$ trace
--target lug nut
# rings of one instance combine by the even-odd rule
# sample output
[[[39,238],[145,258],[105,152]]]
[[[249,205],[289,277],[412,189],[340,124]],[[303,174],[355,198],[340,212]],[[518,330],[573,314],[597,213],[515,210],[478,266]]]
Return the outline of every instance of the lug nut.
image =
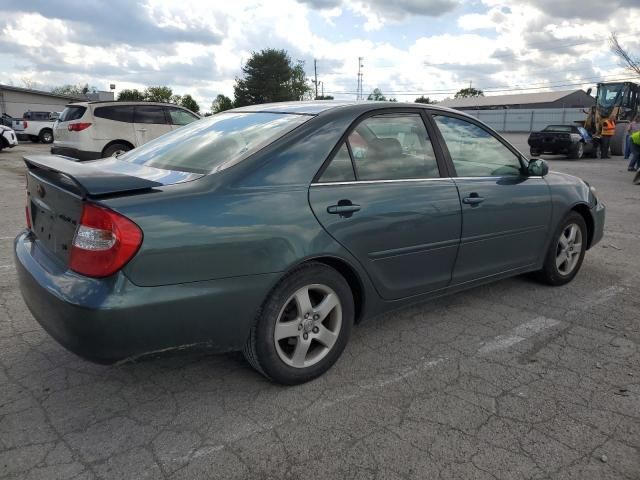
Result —
[[[313,317],[314,320],[318,320],[319,319],[319,315],[317,314],[316,313]]]
[[[304,316],[305,319],[308,319],[309,318],[309,314],[307,312]]]
[[[306,333],[303,334],[303,339],[306,340],[308,340],[308,334]]]
[[[319,329],[316,325],[312,330],[314,334],[317,334],[319,331]]]
[[[298,330],[302,330],[303,327],[302,324],[299,324],[298,326]]]

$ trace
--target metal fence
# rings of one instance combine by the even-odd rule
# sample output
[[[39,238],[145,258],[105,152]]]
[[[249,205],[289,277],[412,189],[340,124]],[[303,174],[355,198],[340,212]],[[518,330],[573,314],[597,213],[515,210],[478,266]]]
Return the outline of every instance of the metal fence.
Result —
[[[540,130],[546,126],[552,124],[572,124],[576,121],[584,121],[586,116],[582,108],[559,108],[557,109],[513,109],[491,110],[465,110],[464,112],[475,117],[500,132],[528,132]]]

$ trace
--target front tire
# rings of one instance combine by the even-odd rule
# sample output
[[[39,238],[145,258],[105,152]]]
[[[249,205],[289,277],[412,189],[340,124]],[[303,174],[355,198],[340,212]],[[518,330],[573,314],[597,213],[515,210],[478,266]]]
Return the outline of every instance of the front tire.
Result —
[[[569,157],[571,159],[582,159],[584,155],[584,143],[582,142],[578,142],[574,149],[570,152]]]
[[[354,320],[354,304],[352,292],[346,280],[334,269],[324,264],[314,262],[300,266],[287,275],[269,295],[250,331],[243,353],[250,364],[259,372],[274,382],[292,386],[307,382],[325,373],[337,360],[347,344]]]
[[[545,257],[544,266],[537,274],[539,280],[553,286],[564,285],[572,281],[580,269],[585,255],[588,240],[586,223],[583,216],[573,210],[561,223],[555,233]]]

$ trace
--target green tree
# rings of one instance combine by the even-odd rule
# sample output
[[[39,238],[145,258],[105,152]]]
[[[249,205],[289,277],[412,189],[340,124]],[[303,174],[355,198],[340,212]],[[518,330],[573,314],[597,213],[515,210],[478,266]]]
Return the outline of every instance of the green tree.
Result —
[[[155,86],[153,87],[149,87],[145,90],[144,95],[146,101],[170,103],[173,95],[172,89],[166,86]]]
[[[468,87],[460,90],[454,95],[454,98],[462,98],[477,97],[484,96],[484,94],[482,90],[476,89],[472,87]]]
[[[219,113],[233,108],[233,101],[228,97],[222,94],[218,94],[212,103],[211,107],[211,111],[215,114],[215,113]]]
[[[387,101],[387,97],[383,94],[379,88],[376,88],[368,95],[367,100],[382,101]]]
[[[414,100],[414,103],[430,104],[434,104],[437,103],[429,98],[430,97],[421,96]]]
[[[285,50],[269,49],[254,52],[242,68],[243,78],[236,78],[236,83],[234,87],[235,105],[240,106],[273,102],[297,100],[311,90],[306,78],[303,62],[294,63]]]
[[[196,113],[199,113],[200,109],[200,107],[193,97],[189,94],[186,94],[181,97],[179,104],[184,107]]]
[[[316,100],[333,100],[334,98],[333,96],[329,95],[320,95],[316,97]]]
[[[119,101],[145,101],[145,93],[137,89],[124,89],[119,92],[117,99]]]
[[[51,93],[61,95],[78,96],[82,96],[88,93],[97,91],[96,86],[91,86],[91,87],[87,84],[82,85],[82,84],[75,85],[69,84],[64,85],[55,87],[51,89]]]

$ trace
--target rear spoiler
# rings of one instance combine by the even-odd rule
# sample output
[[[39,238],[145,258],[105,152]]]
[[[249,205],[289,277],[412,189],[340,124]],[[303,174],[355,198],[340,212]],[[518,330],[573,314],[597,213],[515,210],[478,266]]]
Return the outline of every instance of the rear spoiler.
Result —
[[[83,197],[106,195],[127,192],[147,190],[157,187],[163,186],[163,184],[155,181],[120,173],[103,170],[89,163],[83,163],[60,156],[50,155],[30,155],[23,158],[28,169],[35,174],[41,174],[50,179],[56,177],[67,185],[70,180]]]

